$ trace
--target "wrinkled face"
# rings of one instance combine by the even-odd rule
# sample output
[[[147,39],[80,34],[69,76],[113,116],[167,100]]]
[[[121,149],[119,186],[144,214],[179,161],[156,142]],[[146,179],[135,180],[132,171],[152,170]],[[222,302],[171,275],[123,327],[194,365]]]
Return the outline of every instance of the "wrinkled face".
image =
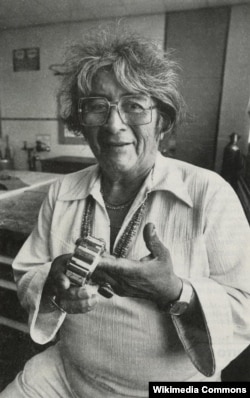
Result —
[[[112,178],[112,176],[131,176],[131,178],[146,174],[154,164],[158,146],[161,129],[161,119],[156,108],[152,109],[152,119],[149,124],[136,126],[131,126],[123,122],[116,107],[111,107],[110,113],[106,123],[102,126],[94,127],[84,126],[84,135],[88,143],[103,171]],[[108,71],[102,70],[97,75],[93,82],[92,90],[89,96],[94,97],[103,97],[107,99],[111,102],[118,102],[120,98],[133,93],[126,91],[117,81],[113,73]],[[153,101],[151,105],[155,105]]]

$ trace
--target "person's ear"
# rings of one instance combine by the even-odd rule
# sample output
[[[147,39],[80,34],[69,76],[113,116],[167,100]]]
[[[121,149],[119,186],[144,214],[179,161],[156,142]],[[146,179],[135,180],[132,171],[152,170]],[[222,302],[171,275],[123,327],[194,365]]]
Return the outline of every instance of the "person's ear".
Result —
[[[161,139],[162,139],[165,134],[169,134],[171,132],[172,128],[172,122],[170,116],[163,114],[161,116],[161,135],[160,133]]]
[[[175,123],[176,117],[176,113],[174,109],[174,108],[167,104],[160,103],[160,105],[158,105],[159,112],[162,120],[161,123],[161,132],[165,134],[170,134],[172,131]]]

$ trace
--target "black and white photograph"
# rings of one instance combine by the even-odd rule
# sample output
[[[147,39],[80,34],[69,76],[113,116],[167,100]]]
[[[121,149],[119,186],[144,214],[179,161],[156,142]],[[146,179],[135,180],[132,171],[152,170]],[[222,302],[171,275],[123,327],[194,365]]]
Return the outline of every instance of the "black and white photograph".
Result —
[[[250,391],[250,58],[250,0],[0,0],[0,398],[148,398],[182,393],[188,396],[207,394],[247,395]]]

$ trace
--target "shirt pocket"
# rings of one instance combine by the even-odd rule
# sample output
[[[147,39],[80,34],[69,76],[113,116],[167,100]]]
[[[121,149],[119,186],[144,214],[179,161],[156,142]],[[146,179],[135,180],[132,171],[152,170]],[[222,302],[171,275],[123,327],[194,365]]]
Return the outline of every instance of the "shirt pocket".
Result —
[[[174,271],[178,276],[186,278],[209,277],[210,273],[209,265],[205,240],[203,234],[188,240],[181,241],[179,240],[171,244],[171,248],[169,248],[173,263]]]

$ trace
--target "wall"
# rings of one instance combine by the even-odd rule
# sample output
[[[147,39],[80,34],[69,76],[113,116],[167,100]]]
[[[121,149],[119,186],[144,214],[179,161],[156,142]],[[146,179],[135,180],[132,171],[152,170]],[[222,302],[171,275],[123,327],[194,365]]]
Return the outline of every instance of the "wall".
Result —
[[[229,141],[229,135],[234,131],[241,135],[240,145],[242,152],[246,154],[248,146],[250,121],[246,111],[250,93],[250,5],[240,5],[238,6],[170,13],[167,19],[167,47],[174,48],[182,66],[183,94],[188,106],[188,111],[191,116],[187,123],[177,132],[176,157],[204,167],[211,168],[220,173],[224,148]]]
[[[228,143],[230,133],[235,132],[241,135],[240,146],[243,153],[246,153],[249,139],[249,128],[250,120],[247,114],[247,109],[250,93],[250,5],[233,6],[232,8],[228,39],[223,87],[219,126],[218,130],[217,149],[215,170],[220,172],[224,146]]]
[[[188,116],[185,123],[177,130],[176,137],[176,146],[175,157],[206,168],[213,169],[214,161],[214,153],[216,145],[220,98],[224,68],[224,57],[227,40],[228,23],[230,12],[230,7],[222,7],[187,11],[171,13],[167,15],[167,24],[166,41],[168,49],[175,48],[175,57],[177,58],[182,69],[182,81],[181,90],[187,105]]]
[[[0,33],[0,81],[1,85],[0,94],[0,109],[2,118],[39,118],[52,120],[2,120],[1,128],[3,137],[9,135],[10,142],[14,149],[15,157],[15,167],[19,169],[27,169],[27,153],[21,150],[23,141],[27,141],[28,146],[34,146],[37,135],[49,134],[51,142],[51,153],[42,152],[39,157],[50,157],[63,155],[92,156],[88,147],[84,145],[60,145],[58,141],[58,123],[56,119],[57,107],[55,96],[57,88],[58,80],[49,69],[49,65],[56,63],[61,63],[65,47],[73,41],[80,39],[83,32],[100,24],[99,20],[91,22],[71,23],[52,25],[14,30],[9,30]],[[163,44],[165,27],[165,14],[126,18],[122,23],[144,35],[156,39]],[[40,47],[40,71],[13,72],[12,59],[12,50],[26,47]],[[111,21],[105,21],[106,25]]]

